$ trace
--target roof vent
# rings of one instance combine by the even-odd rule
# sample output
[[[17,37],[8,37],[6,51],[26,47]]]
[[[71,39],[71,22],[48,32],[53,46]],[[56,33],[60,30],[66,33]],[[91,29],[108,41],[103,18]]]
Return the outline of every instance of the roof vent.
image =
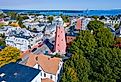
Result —
[[[5,76],[5,73],[1,73],[0,76],[1,78]]]
[[[15,72],[14,75],[15,77],[17,74],[17,72]]]
[[[3,81],[0,82],[7,82],[3,80]]]
[[[38,60],[38,56],[34,59],[36,59],[37,62]]]

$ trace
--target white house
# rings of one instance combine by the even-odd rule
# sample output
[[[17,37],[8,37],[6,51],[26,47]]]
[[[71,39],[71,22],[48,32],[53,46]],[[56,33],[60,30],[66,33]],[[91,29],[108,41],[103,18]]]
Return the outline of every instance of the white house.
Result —
[[[7,37],[5,40],[6,44],[7,45],[18,48],[19,49],[22,51],[29,49],[30,44],[27,38],[25,40],[25,38],[13,37],[15,36],[11,37]]]
[[[88,23],[93,19],[89,18],[83,18],[81,19],[82,21],[82,26],[81,30],[87,30],[87,27]]]
[[[63,26],[64,22],[62,18],[59,16],[55,16],[53,22],[52,20],[52,24],[59,25]]]
[[[106,19],[100,20],[100,21],[105,23],[103,24],[108,24],[114,26],[116,24],[120,24],[120,20],[119,19],[117,20],[112,20],[108,18]]]
[[[8,37],[5,39],[6,45],[7,45],[18,48],[19,49],[22,51],[25,51],[31,48],[36,44],[40,42],[41,42],[41,37],[33,37],[35,38],[23,37],[24,38],[19,37],[11,36],[13,37]]]
[[[116,38],[117,37],[121,37],[121,27],[115,31]]]
[[[42,54],[37,55],[31,54],[31,56],[30,54],[26,64],[28,66],[41,70],[42,75],[41,73],[41,79],[43,80],[48,79],[52,81],[50,82],[59,82],[60,76],[62,70],[63,64],[62,60],[59,58],[52,58]]]

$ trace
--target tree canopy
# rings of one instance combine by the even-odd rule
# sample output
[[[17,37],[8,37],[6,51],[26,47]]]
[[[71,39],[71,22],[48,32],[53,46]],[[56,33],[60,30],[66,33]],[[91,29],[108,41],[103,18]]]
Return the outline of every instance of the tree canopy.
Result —
[[[104,23],[100,21],[96,20],[92,21],[91,20],[87,26],[89,30],[95,30],[99,28],[103,28],[104,27]]]
[[[70,22],[70,20],[69,16],[67,16],[60,14],[62,15],[60,15],[64,22],[67,23],[65,22]]]
[[[11,62],[15,62],[19,59],[20,55],[20,50],[19,50],[16,48],[8,46],[9,47],[4,48],[0,53],[0,66],[2,66]]]
[[[17,15],[17,13],[15,12],[9,12],[6,14],[12,18],[12,19],[16,19]]]
[[[118,48],[113,47],[112,45],[115,43],[114,38],[112,34],[109,29],[105,28],[103,28],[98,24],[96,24],[97,26],[93,33],[92,33],[89,31],[81,31],[76,39],[72,44],[69,50],[69,52],[73,53],[72,57],[64,63],[64,69],[61,81],[63,82],[121,82],[121,50]],[[71,75],[70,71],[74,72]],[[96,28],[99,26],[100,26],[100,28]],[[98,23],[100,23],[99,21]],[[74,80],[75,77],[75,81]]]
[[[97,41],[98,47],[108,47],[113,45],[114,43],[114,37],[112,33],[111,33],[109,29],[105,28],[100,28],[94,31],[95,40]]]
[[[48,18],[49,21],[47,22],[52,23],[53,19],[53,16],[48,16],[47,20]]]
[[[64,72],[62,76],[62,81],[60,82],[89,82],[88,76],[90,71],[90,65],[86,59],[87,58],[83,57],[83,53],[80,51],[77,53],[73,54],[73,55],[70,59],[65,62],[64,67]]]

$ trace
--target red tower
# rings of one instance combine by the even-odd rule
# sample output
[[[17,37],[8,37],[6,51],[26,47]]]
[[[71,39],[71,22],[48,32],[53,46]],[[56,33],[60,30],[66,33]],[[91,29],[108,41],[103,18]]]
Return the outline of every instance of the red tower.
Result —
[[[61,54],[61,55],[66,53],[66,45],[65,34],[65,30],[63,26],[58,26],[56,27],[56,31],[55,44],[55,52]]]
[[[74,28],[77,30],[81,30],[82,26],[82,21],[79,17],[79,19],[77,19],[76,27]]]

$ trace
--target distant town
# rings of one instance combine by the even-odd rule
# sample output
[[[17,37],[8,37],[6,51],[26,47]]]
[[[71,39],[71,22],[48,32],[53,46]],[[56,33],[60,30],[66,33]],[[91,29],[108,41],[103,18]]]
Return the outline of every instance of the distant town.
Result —
[[[99,16],[95,15],[89,16],[91,15],[74,15],[76,16],[68,15],[62,15],[64,14],[56,15],[50,15],[27,13],[18,13],[14,11],[7,11],[9,12],[0,11],[0,68],[0,82],[121,82],[121,49],[120,51],[121,45],[121,14],[115,15],[101,15]]]

